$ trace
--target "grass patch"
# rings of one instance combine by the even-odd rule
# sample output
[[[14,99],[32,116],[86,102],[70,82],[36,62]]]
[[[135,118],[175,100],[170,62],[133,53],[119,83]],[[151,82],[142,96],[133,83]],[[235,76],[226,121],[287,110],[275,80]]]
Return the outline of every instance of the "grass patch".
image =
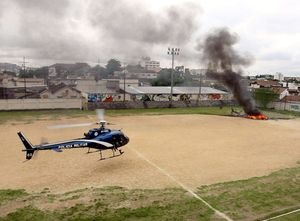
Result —
[[[50,110],[46,111],[42,110],[40,111],[0,111],[0,124],[5,122],[12,121],[16,122],[17,125],[20,121],[23,123],[25,122],[30,123],[34,121],[32,120],[50,119],[50,120],[54,119],[69,118],[91,116],[95,116],[95,111],[79,110]],[[218,107],[198,107],[194,108],[164,108],[142,109],[126,109],[106,110],[106,114],[113,117],[116,116],[123,116],[146,115],[162,115],[185,114],[199,114],[222,115],[229,116],[231,112],[231,107],[224,107],[221,109]],[[240,108],[236,108],[240,110]]]
[[[18,208],[1,218],[0,221],[25,220],[39,220],[43,221],[62,220],[104,220],[108,221],[129,220],[202,220],[221,220],[205,205],[200,201],[194,198],[184,190],[180,188],[154,189],[130,189],[114,186],[109,187],[97,188],[86,188],[59,194],[39,193],[24,194],[24,190],[18,191],[14,194],[11,190],[9,195],[13,195],[9,200],[13,200],[17,196],[19,205],[21,204]],[[262,177],[256,177],[246,180],[235,181],[222,183],[206,186],[202,186],[197,189],[197,194],[203,198],[210,204],[217,209],[235,220],[260,220],[276,216],[300,208],[300,167],[296,167],[278,171]],[[299,220],[300,213],[296,213],[276,219],[276,220]],[[44,205],[50,205],[51,210],[42,210],[37,207]],[[36,205],[36,207],[28,206],[29,205]],[[0,214],[2,208],[0,204]]]
[[[218,115],[222,115],[227,116],[231,115],[231,107],[225,107],[221,108],[217,107],[192,107],[190,108],[161,108],[141,109],[125,109],[119,110],[121,109],[115,110],[107,110],[106,113],[111,116],[134,115],[166,115],[187,114],[197,114]],[[241,108],[236,108],[237,110],[241,110]]]
[[[20,198],[28,195],[25,190],[21,189],[17,190],[5,189],[4,190],[0,190],[0,205],[5,201],[14,200],[18,198]]]
[[[298,212],[296,213],[290,214],[285,216],[274,219],[274,221],[300,221],[300,212]]]
[[[3,218],[0,218],[0,221],[8,220],[15,221],[54,221],[58,220],[57,217],[54,216],[50,216],[50,214],[48,212],[42,211],[38,209],[31,206],[29,206],[22,208],[18,209],[13,213],[8,214],[7,217]]]
[[[300,167],[295,167],[297,168],[284,169],[266,176],[253,178],[246,180],[222,183],[209,186],[203,186],[199,188],[197,193],[214,206],[236,220],[243,220],[256,217],[265,217],[276,212],[282,213],[283,210],[288,211],[294,210],[295,208],[300,207]]]
[[[76,197],[72,200],[78,201],[73,205],[68,207],[64,207],[65,201],[60,200],[67,194],[56,194],[52,203],[57,206],[57,209],[51,211],[47,210],[41,210],[36,207],[29,206],[25,206],[14,211],[1,218],[0,221],[25,220],[37,220],[42,221],[63,220],[104,220],[108,221],[129,220],[204,220],[209,220],[214,213],[206,207],[203,203],[189,195],[181,189],[176,188],[159,190],[144,190],[140,189],[132,190],[120,187],[107,187],[105,188],[90,188],[81,193],[84,197],[90,199],[85,203],[78,203],[83,200]],[[44,202],[40,197],[38,203],[32,202],[32,204],[39,205]],[[71,192],[66,195],[69,196]],[[50,203],[45,201],[45,203]]]
[[[44,120],[46,119],[51,120],[65,118],[71,118],[91,116],[95,117],[95,112],[86,110],[42,110],[38,111],[0,111],[0,124],[10,121],[16,122],[13,124],[24,123],[31,123],[35,120]],[[124,116],[147,115],[166,115],[189,114],[218,115],[223,116],[231,116],[231,106],[221,108],[219,107],[201,107],[179,108],[161,108],[139,109],[112,109],[106,110],[106,114],[111,117],[118,116]],[[277,111],[268,109],[262,111],[272,119],[289,119],[297,117],[300,117],[300,113],[296,112],[284,111]],[[242,107],[233,107],[237,111],[243,113]]]
[[[265,219],[270,219],[278,221],[279,220],[285,221],[286,220],[291,220],[296,221],[300,220],[300,211],[295,212],[287,215],[284,215],[290,212],[292,212],[296,210],[299,210],[300,208],[295,208],[293,209],[288,209],[275,212],[268,215],[262,218]],[[274,218],[277,217],[279,218]]]
[[[8,121],[12,121],[17,122],[22,121],[22,123],[27,121],[29,123],[33,122],[32,121],[32,120],[51,119],[58,119],[66,117],[76,117],[85,116],[90,114],[94,114],[94,112],[92,111],[72,110],[47,110],[33,111],[29,111],[25,110],[27,111],[0,111],[0,123],[4,123]]]

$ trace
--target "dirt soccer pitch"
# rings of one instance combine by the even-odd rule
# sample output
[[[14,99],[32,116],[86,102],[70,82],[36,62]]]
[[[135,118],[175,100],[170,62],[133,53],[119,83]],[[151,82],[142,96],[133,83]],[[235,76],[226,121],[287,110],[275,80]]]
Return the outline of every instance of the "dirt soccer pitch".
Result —
[[[111,127],[117,129],[121,128],[130,139],[129,144],[122,148],[124,155],[111,159],[99,161],[99,153],[86,154],[86,149],[65,150],[61,153],[50,151],[39,151],[32,160],[25,162],[25,153],[20,151],[23,147],[16,133],[21,130],[33,144],[38,144],[47,137],[48,143],[82,137],[84,132],[88,131],[89,127],[70,128],[53,130],[48,130],[47,126],[59,124],[74,124],[97,121],[95,117],[77,117],[54,120],[47,118],[34,121],[31,117],[28,121],[9,121],[0,125],[0,149],[1,153],[0,170],[0,189],[22,189],[35,193],[49,191],[53,194],[63,194],[67,192],[92,187],[121,186],[129,189],[149,189],[182,188],[201,200],[201,195],[208,199],[220,191],[225,191],[223,187],[216,184],[226,182],[264,176],[284,168],[298,168],[300,156],[299,146],[300,140],[300,119],[262,121],[236,117],[204,115],[155,115],[151,116],[129,116],[107,117],[107,121],[114,123]],[[253,207],[250,214],[246,206],[242,216],[226,207],[226,199],[221,196],[213,205],[225,212],[218,216],[230,220],[226,215],[244,220],[253,220],[256,216],[257,207]],[[282,213],[280,208],[297,211],[298,200],[294,201],[289,197],[289,204],[283,207],[279,206],[275,211]],[[291,197],[297,197],[298,169],[286,173],[297,178],[290,183],[297,194]],[[5,214],[14,211],[15,204],[0,207],[0,213]],[[270,207],[265,211],[259,211],[260,216],[264,216],[275,210]],[[267,176],[255,184],[273,183]],[[238,185],[230,192],[244,191]],[[66,200],[62,199],[54,203],[59,205]],[[242,185],[252,189],[251,183]],[[269,206],[265,201],[263,196],[262,205]],[[281,196],[288,196],[279,189]],[[199,186],[215,184],[207,187],[199,188]],[[179,194],[177,190],[170,195]],[[111,151],[107,151],[105,155],[110,155]],[[42,205],[40,200],[36,205]],[[261,201],[255,203],[261,206]],[[128,190],[123,190],[123,195]],[[241,206],[236,204],[237,209]]]
[[[78,123],[97,120],[93,119],[82,118],[59,120],[41,120],[25,124],[21,122],[7,123],[0,126],[0,148],[1,152],[0,171],[0,188],[22,188],[32,191],[39,191],[46,187],[58,192],[93,186],[121,186],[131,188],[152,188],[175,187],[179,185],[171,177],[192,189],[202,185],[249,178],[256,176],[262,176],[282,168],[293,167],[300,158],[299,144],[300,140],[300,119],[258,121],[232,117],[198,115],[161,115],[157,116],[137,116],[113,117],[106,119],[114,123],[113,128],[121,128],[130,138],[130,143],[122,148],[126,153],[117,158],[99,161],[99,154],[86,154],[86,149],[69,150],[59,153],[52,151],[41,151],[30,161],[24,163],[25,155],[22,151],[22,145],[16,133],[21,130],[33,144],[39,144],[43,136],[51,142],[80,137],[90,128],[74,128],[54,130],[46,129],[50,125],[69,123]],[[108,150],[106,154],[112,154]]]

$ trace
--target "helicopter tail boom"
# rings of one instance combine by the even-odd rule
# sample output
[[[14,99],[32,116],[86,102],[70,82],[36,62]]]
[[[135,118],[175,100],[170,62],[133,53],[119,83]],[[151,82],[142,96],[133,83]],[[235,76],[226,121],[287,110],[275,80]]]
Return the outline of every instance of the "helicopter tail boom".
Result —
[[[29,160],[32,158],[34,153],[36,149],[34,147],[25,137],[22,133],[23,132],[19,132],[17,133],[19,137],[26,149],[27,150],[22,150],[25,151],[26,151],[26,159]]]

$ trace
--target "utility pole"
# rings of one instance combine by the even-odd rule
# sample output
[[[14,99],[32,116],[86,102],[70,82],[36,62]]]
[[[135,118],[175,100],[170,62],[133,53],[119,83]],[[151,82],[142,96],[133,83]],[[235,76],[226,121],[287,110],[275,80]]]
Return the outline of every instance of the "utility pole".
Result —
[[[126,88],[126,65],[124,62],[124,68],[123,72],[124,76],[123,75],[124,78],[123,85],[124,89],[123,87],[124,91],[123,98],[123,102],[125,102],[126,90],[125,92]]]
[[[202,74],[200,71],[199,78],[199,91],[197,99],[197,107],[199,104],[200,98],[202,91]]]
[[[27,94],[26,90],[27,92],[26,85],[26,80],[25,76],[26,72],[26,63],[29,63],[25,61],[25,57],[23,57],[22,67],[24,76],[23,75],[24,85],[24,98],[26,99]]]
[[[178,48],[168,48],[168,52],[167,50],[168,55],[171,55],[172,57],[172,62],[171,77],[171,85],[170,100],[170,107],[172,107],[173,98],[173,94],[174,80],[173,74],[174,70],[173,72],[174,68],[174,59],[175,55],[179,55],[179,53],[180,49]]]

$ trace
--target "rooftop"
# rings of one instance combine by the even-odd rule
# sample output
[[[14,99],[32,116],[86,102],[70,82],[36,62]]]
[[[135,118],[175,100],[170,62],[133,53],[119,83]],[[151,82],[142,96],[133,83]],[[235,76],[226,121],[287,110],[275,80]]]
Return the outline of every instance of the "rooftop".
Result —
[[[145,87],[131,86],[127,86],[125,89],[126,93],[133,94],[170,94],[171,89],[172,88],[168,86],[162,87]],[[173,87],[173,94],[199,94],[199,87]],[[227,92],[226,92],[209,87],[201,87],[201,94],[227,94]]]

